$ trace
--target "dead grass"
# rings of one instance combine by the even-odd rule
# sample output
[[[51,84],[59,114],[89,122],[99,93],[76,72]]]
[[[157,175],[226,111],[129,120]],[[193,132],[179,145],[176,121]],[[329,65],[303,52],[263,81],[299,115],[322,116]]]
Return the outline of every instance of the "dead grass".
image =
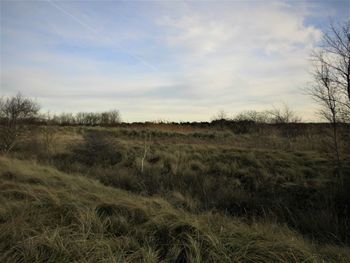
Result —
[[[180,207],[176,208],[170,203],[159,197],[148,198],[134,195],[111,187],[107,187],[94,180],[74,174],[70,175],[58,171],[50,167],[33,164],[27,161],[21,161],[0,157],[1,199],[0,212],[0,238],[1,262],[349,262],[350,258],[349,249],[338,247],[322,247],[312,244],[287,228],[271,224],[256,223],[249,226],[236,219],[213,213],[192,214]],[[192,206],[183,196],[176,194],[173,201]]]

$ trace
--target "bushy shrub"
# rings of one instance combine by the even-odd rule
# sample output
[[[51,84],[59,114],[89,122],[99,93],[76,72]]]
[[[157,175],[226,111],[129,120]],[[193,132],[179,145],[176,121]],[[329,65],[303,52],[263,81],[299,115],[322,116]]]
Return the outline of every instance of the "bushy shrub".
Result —
[[[114,165],[118,163],[122,160],[122,156],[121,152],[117,151],[112,138],[107,133],[94,131],[90,131],[82,136],[85,138],[83,143],[75,146],[72,150],[72,152],[76,160],[88,166],[100,165],[101,166],[109,166]]]

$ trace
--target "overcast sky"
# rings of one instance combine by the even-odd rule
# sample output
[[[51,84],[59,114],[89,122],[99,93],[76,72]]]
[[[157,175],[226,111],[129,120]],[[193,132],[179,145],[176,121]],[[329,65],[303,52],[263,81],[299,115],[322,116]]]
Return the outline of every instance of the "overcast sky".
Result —
[[[1,1],[1,84],[0,95],[9,96],[19,92],[37,99],[44,111],[59,112],[97,111],[112,109],[120,109],[124,121],[139,121],[163,119],[173,121],[209,120],[217,111],[224,110],[232,115],[241,111],[250,109],[261,110],[287,103],[307,121],[315,119],[316,105],[302,91],[311,80],[309,57],[310,52],[319,42],[330,21],[341,22],[350,17],[350,1],[160,1],[156,2],[126,1]]]

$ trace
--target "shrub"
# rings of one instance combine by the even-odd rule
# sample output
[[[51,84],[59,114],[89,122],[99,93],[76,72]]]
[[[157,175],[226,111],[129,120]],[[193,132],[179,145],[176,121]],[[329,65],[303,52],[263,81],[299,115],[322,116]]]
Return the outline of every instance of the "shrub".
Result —
[[[72,151],[77,161],[89,166],[99,165],[104,166],[109,166],[114,165],[122,161],[122,156],[121,152],[117,151],[113,142],[113,138],[109,134],[102,132],[90,131],[83,135],[84,139],[84,143],[78,145],[74,147]]]

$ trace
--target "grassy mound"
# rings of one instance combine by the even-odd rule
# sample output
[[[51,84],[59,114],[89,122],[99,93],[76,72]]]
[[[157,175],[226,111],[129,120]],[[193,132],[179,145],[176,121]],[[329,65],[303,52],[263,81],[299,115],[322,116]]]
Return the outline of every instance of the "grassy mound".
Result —
[[[160,198],[147,198],[131,194],[121,190],[105,186],[94,180],[75,175],[69,175],[48,167],[10,159],[0,156],[0,262],[350,262],[350,254],[349,249],[337,247],[319,247],[304,240],[297,234],[284,227],[267,224],[253,224],[249,226],[229,217],[213,213],[193,214]]]

